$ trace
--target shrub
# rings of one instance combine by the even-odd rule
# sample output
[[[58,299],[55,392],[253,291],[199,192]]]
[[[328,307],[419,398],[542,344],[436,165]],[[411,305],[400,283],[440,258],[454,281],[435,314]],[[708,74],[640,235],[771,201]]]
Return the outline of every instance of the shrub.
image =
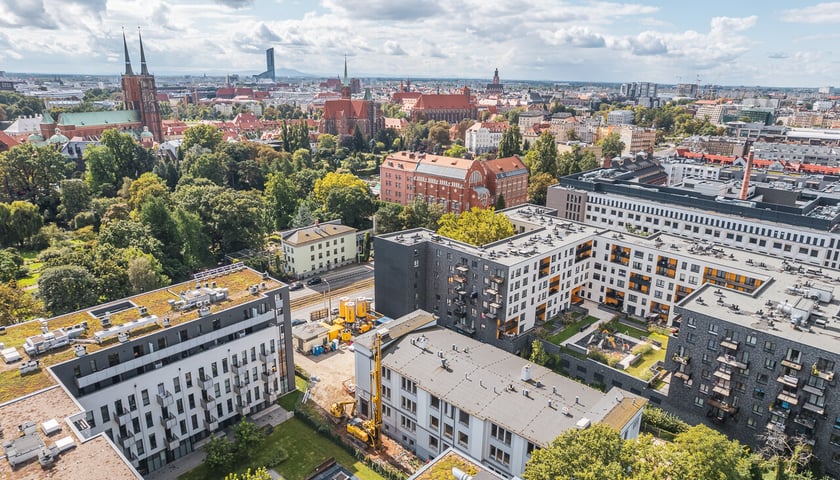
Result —
[[[657,407],[647,404],[643,411],[643,422],[648,425],[654,427],[676,434],[684,432],[689,429],[689,425],[674,414],[665,411]]]
[[[630,352],[636,355],[643,356],[647,354],[652,350],[652,346],[645,342],[644,342],[635,346]]]
[[[594,349],[589,352],[587,356],[591,359],[600,363],[609,365],[609,359],[606,354],[605,354],[599,350],[594,350]]]
[[[280,447],[275,447],[276,449],[273,456],[269,459],[266,466],[270,468],[276,467],[289,458],[288,452],[284,449]]]

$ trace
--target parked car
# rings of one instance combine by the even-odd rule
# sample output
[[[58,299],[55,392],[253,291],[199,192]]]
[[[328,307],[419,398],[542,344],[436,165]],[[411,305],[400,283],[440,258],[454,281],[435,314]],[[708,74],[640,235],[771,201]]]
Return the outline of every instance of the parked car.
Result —
[[[308,322],[304,319],[292,319],[291,324],[293,326],[295,326],[307,323]]]
[[[294,291],[302,289],[305,286],[300,282],[292,282],[294,283],[290,284],[289,289],[290,291]]]
[[[309,286],[317,285],[321,283],[322,283],[322,278],[320,277],[314,277],[307,280],[306,284]]]

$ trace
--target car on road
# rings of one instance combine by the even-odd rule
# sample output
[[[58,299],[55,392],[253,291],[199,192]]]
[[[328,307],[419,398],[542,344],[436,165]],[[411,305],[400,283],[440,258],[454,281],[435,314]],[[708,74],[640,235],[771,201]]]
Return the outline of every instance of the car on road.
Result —
[[[338,315],[339,311],[339,307],[333,307],[331,311],[331,314],[334,315]]]
[[[291,321],[291,325],[294,326],[296,326],[307,323],[308,322],[304,319],[301,319],[297,318],[299,319],[294,319]]]
[[[294,282],[288,286],[290,291],[294,291],[302,289],[305,286],[300,282]]]
[[[321,283],[323,281],[321,277],[314,277],[307,280],[306,284],[309,286],[317,285]]]

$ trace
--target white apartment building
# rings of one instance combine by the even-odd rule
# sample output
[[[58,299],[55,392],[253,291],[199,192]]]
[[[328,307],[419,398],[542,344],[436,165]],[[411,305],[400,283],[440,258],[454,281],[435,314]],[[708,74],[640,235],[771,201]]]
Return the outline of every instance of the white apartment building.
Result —
[[[635,117],[635,113],[631,110],[613,110],[607,113],[607,125],[633,125]]]
[[[521,474],[534,448],[547,446],[563,431],[576,428],[586,428],[593,423],[605,423],[615,428],[626,440],[638,436],[645,399],[615,387],[604,393],[489,345],[434,325],[435,318],[427,312],[416,311],[387,324],[387,334],[383,336],[382,363],[383,433],[417,454],[421,460],[429,460],[451,447],[468,455],[494,471],[507,477]],[[355,343],[356,396],[360,403],[362,415],[370,416],[370,374],[373,364],[371,346],[375,334],[385,332],[381,329],[359,337]]]
[[[285,271],[290,275],[300,278],[311,276],[345,265],[356,262],[358,254],[355,228],[340,224],[340,220],[323,223],[317,223],[310,226],[283,232],[281,244]]]
[[[76,344],[76,358],[50,367],[54,374],[86,412],[78,425],[84,434],[90,437],[104,432],[141,473],[149,473],[195,450],[195,444],[212,433],[270,405],[281,395],[295,388],[292,350],[287,286],[239,264],[202,275],[195,281],[109,303],[50,320],[51,325],[84,318],[94,330],[105,320],[106,324],[91,337],[92,342]]]
[[[718,180],[720,177],[721,165],[713,165],[688,161],[683,161],[675,160],[673,161],[668,160],[660,162],[668,178],[667,185],[672,186],[680,184],[689,179]]]
[[[490,152],[497,151],[499,144],[504,133],[510,126],[504,122],[479,122],[467,129],[465,133],[465,146],[467,150],[477,155],[479,155]]]

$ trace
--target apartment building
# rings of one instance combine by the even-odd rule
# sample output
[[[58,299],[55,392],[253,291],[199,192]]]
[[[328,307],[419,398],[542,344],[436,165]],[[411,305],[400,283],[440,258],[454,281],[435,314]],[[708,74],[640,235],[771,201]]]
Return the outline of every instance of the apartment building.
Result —
[[[339,219],[323,223],[317,222],[313,225],[283,232],[281,236],[281,247],[283,254],[284,269],[287,274],[299,279],[315,275],[342,266],[356,262],[358,253],[355,228],[341,224]]]
[[[607,115],[607,125],[631,125],[634,123],[635,115],[634,111],[630,110],[612,110]]]
[[[72,359],[50,366],[53,377],[84,411],[70,419],[85,439],[105,434],[139,473],[147,474],[195,450],[197,443],[214,432],[270,405],[282,394],[295,388],[290,325],[288,286],[239,264],[199,274],[191,281],[38,322],[30,322],[9,327],[19,336],[34,332],[23,345],[11,345],[42,361],[53,354]],[[55,331],[67,333],[75,338],[75,347],[54,343]]]
[[[570,218],[567,198],[569,188],[586,193],[583,222],[596,227],[638,231],[647,233],[660,232],[681,236],[695,240],[713,242],[748,251],[766,253],[790,260],[836,269],[840,255],[840,237],[836,228],[840,220],[840,209],[836,196],[830,193],[811,192],[803,198],[795,189],[783,194],[772,187],[756,187],[755,191],[764,193],[746,201],[706,194],[695,189],[638,184],[633,179],[635,173],[613,170],[600,170],[564,177],[547,191],[547,208],[556,209],[561,218]]]
[[[371,350],[374,335],[383,334],[382,365],[383,433],[414,452],[422,460],[430,460],[450,448],[463,452],[506,478],[521,474],[533,449],[549,445],[564,430],[587,427],[595,423],[604,423],[613,427],[627,440],[638,436],[645,399],[614,387],[605,393],[559,375],[544,367],[529,364],[526,360],[446,329],[434,326],[435,318],[428,312],[416,311],[387,324],[387,330],[374,331],[359,337],[355,343],[356,394],[363,415],[369,415],[371,383],[370,372],[374,367]]]
[[[509,124],[505,122],[478,122],[467,129],[465,133],[465,146],[467,150],[475,154],[480,155],[485,153],[497,151],[500,142],[505,131],[509,128]]]

